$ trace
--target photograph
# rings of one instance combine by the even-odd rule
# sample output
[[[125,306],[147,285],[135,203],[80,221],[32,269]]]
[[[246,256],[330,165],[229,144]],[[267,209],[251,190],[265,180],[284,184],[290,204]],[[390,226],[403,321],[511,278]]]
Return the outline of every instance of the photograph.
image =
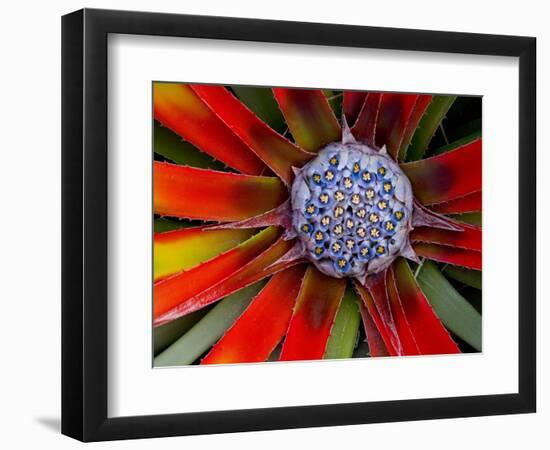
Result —
[[[385,92],[310,86],[289,87],[206,84],[156,80],[152,82],[152,136],[153,328],[152,359],[154,368],[197,365],[259,363],[482,353],[482,97],[436,93]]]

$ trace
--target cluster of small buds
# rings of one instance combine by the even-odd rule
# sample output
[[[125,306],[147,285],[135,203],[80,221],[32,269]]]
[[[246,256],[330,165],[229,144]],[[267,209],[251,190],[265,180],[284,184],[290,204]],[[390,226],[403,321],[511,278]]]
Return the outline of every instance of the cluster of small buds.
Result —
[[[335,277],[359,277],[373,273],[386,266],[397,256],[408,239],[412,206],[412,194],[410,183],[397,164],[386,155],[359,144],[340,144],[334,143],[329,145],[297,173],[292,189],[293,226],[303,245],[306,255],[322,272]]]

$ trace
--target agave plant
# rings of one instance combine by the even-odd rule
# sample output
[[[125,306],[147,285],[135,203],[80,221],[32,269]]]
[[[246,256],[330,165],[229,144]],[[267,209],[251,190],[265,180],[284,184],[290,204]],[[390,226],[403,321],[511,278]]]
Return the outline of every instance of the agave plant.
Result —
[[[209,364],[460,353],[481,350],[480,290],[481,286],[481,167],[480,102],[451,96],[305,89],[232,87],[170,83],[154,83],[154,214],[154,289],[155,365]],[[443,117],[454,115],[457,119],[443,127]]]

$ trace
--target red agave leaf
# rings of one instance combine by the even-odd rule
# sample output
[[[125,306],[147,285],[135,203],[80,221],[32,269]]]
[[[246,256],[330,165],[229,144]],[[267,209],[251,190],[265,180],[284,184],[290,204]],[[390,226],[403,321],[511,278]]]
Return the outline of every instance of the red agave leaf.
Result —
[[[465,267],[477,270],[482,270],[482,253],[479,251],[475,251],[441,245],[425,243],[415,243],[413,246],[415,253],[419,256],[436,261]]]
[[[363,105],[365,99],[367,95],[367,92],[355,91],[344,91],[343,96],[343,111],[346,117],[347,122],[351,127],[355,122]]]
[[[470,143],[451,151],[427,159],[401,164],[401,167],[412,183],[415,196],[422,203],[426,205],[447,202],[477,192],[481,191],[481,168],[482,159],[481,155],[482,145],[481,138]]]
[[[186,218],[219,221],[232,221],[245,219],[261,214],[274,208],[283,202],[288,196],[287,188],[275,177],[263,177],[220,172],[183,166],[160,162],[154,162],[154,209],[155,213],[162,215]]]
[[[420,95],[414,94],[384,93],[382,96],[375,132],[375,143],[378,148],[386,145],[387,150],[396,160],[398,155],[401,144],[414,107]]]
[[[413,136],[423,116],[426,111],[432,100],[432,95],[419,95],[409,118],[406,128],[404,132],[402,141],[399,149],[398,158],[400,161],[404,159],[407,148],[410,143]]]
[[[351,131],[357,140],[367,143],[370,147],[375,148],[375,136],[376,126],[382,98],[382,93],[367,93],[362,107]]]
[[[202,364],[240,363],[249,362],[261,362],[266,360],[284,336],[288,326],[305,271],[305,265],[295,267],[276,273],[234,324],[203,360]]]
[[[209,285],[204,283],[196,284],[194,277],[185,277],[184,273],[165,280],[182,277],[174,281],[176,292],[160,292],[175,297],[174,306],[166,312],[155,318],[155,326],[161,325],[179,317],[200,309],[228,295],[279,271],[302,262],[296,259],[278,262],[293,248],[294,241],[287,241],[281,236],[277,241],[264,250],[257,256],[247,262],[243,262],[240,266],[233,266],[233,271],[222,278],[213,278]],[[205,268],[201,271],[197,269],[194,275],[200,280],[209,276],[210,267],[205,265],[212,261],[204,264]],[[180,292],[176,288],[181,285],[185,295],[176,295]],[[184,284],[190,282],[190,287]],[[269,232],[267,228],[263,233]],[[270,235],[270,243],[272,238]]]
[[[407,318],[404,307],[397,290],[393,269],[393,267],[389,268],[387,278],[387,289],[393,315],[394,315],[398,332],[403,348],[403,354],[407,356],[420,354],[420,352],[411,327]]]
[[[482,192],[478,191],[471,194],[466,195],[462,197],[457,198],[448,202],[436,204],[431,206],[430,208],[435,211],[439,213],[445,214],[474,212],[481,211],[482,207]]]
[[[358,282],[355,282],[355,287],[359,296],[369,315],[376,327],[390,355],[394,356],[403,354],[402,348],[393,319],[391,319],[391,323],[383,318],[380,313],[377,304],[382,306],[384,311],[388,311],[389,306],[389,302],[385,286],[385,272],[381,276],[384,283],[380,289],[375,289],[371,292]],[[375,302],[373,293],[378,297]]]
[[[481,228],[459,222],[453,221],[453,224],[461,228],[462,231],[447,230],[438,228],[422,227],[415,228],[411,233],[410,237],[413,242],[419,242],[443,245],[482,252],[482,233]]]
[[[273,93],[286,120],[288,126],[297,144],[302,148],[311,152],[315,152],[331,142],[340,140],[341,136],[341,130],[337,120],[322,90],[285,88],[273,88]]]
[[[397,328],[392,313],[388,295],[387,282],[387,270],[370,276],[366,279],[366,286],[373,300],[381,319],[388,331],[391,343],[397,354],[399,355],[403,354],[402,344],[399,337]]]
[[[443,354],[460,353],[459,348],[432,309],[417,283],[412,272],[407,263],[404,259],[400,258],[394,264],[393,269],[395,276],[395,281],[400,301],[408,323],[413,334],[421,354]]]
[[[204,103],[193,91],[188,85],[173,83],[153,83],[153,92],[154,114],[158,121],[206,153],[243,173],[254,175],[260,175],[266,167],[263,163]]]
[[[259,118],[223,86],[201,85],[191,85],[193,90],[238,137],[268,166],[289,186],[294,176],[292,167],[300,167],[311,159],[312,155],[302,150],[275,131]]]
[[[314,266],[310,265],[303,280],[281,354],[280,359],[284,361],[293,360],[302,360],[321,359],[324,354],[330,333],[336,314],[344,293],[346,282],[342,279],[338,279],[327,276],[318,271]]]
[[[362,319],[365,331],[367,341],[369,348],[369,353],[371,357],[389,356],[390,354],[375,323],[363,302],[360,302],[359,305]]]
[[[234,248],[198,266],[174,276],[162,280],[154,284],[154,317],[156,318],[182,302],[196,294],[225,279],[272,245],[280,235],[280,231],[273,227],[266,229]]]

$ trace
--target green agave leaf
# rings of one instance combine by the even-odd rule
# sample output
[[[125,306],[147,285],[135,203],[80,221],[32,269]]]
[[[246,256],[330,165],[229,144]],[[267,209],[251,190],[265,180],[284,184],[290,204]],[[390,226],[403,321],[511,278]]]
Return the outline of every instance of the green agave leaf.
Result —
[[[468,144],[481,137],[481,130],[478,130],[446,145],[438,148],[434,152],[435,155],[441,154],[455,149],[461,146]]]
[[[417,280],[425,295],[435,312],[447,328],[477,350],[481,351],[482,334],[481,329],[481,316],[471,304],[462,296],[461,296],[431,261],[425,261],[420,270],[418,275]]]
[[[420,122],[418,127],[413,135],[411,142],[407,150],[406,155],[407,162],[421,159],[425,153],[431,140],[446,114],[456,99],[456,96],[434,96],[432,100]]]
[[[352,290],[348,289],[345,294],[342,300],[333,325],[325,353],[324,359],[335,359],[348,358],[352,357],[354,348],[356,344],[360,321],[360,313],[358,308],[356,295]]]
[[[232,326],[234,322],[244,311],[254,297],[255,297],[266,282],[260,282],[243,289],[227,297],[219,302],[199,321],[187,332],[160,354],[154,358],[154,367],[190,365],[220,339],[228,328]]]
[[[176,340],[189,330],[193,326],[207,313],[210,308],[205,308],[203,309],[182,317],[171,322],[153,329],[153,339],[154,355],[157,355],[164,350]]]
[[[467,223],[478,226],[482,226],[482,213],[480,212],[470,212],[472,213],[455,214],[451,214],[450,216],[459,221]]]
[[[232,90],[239,99],[261,119],[269,125],[276,131],[280,133],[284,133],[287,127],[283,116],[279,108],[272,92],[271,88],[239,86],[231,86]]]
[[[480,271],[468,269],[456,266],[449,265],[442,271],[444,275],[453,279],[460,282],[477,289],[482,289],[482,272]]]
[[[170,161],[178,164],[187,165],[200,168],[208,168],[216,170],[228,171],[227,167],[221,162],[215,160],[205,153],[202,152],[190,143],[182,140],[178,135],[167,128],[162,126],[157,122],[155,122],[154,129],[154,152],[162,156]]]
[[[326,88],[323,92],[337,119],[340,120],[342,113],[342,109],[343,93],[342,91],[338,91],[327,89]]]

